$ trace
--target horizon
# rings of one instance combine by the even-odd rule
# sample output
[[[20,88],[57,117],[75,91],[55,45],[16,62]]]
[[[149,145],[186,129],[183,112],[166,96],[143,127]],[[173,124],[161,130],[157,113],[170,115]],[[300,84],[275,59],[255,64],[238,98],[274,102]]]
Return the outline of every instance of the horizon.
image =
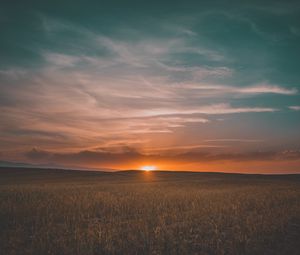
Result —
[[[20,162],[5,162],[6,164],[0,161],[0,173],[2,169],[13,169],[17,170],[22,169],[36,170],[63,171],[88,172],[111,173],[134,172],[138,172],[147,174],[150,173],[160,172],[171,173],[197,173],[202,174],[200,173],[207,174],[225,174],[232,175],[230,174],[245,175],[263,175],[261,176],[267,175],[271,176],[292,175],[300,175],[300,173],[286,172],[285,173],[279,172],[272,173],[259,171],[260,172],[242,171],[238,172],[226,171],[207,171],[204,169],[193,170],[183,169],[179,170],[157,169],[153,170],[135,169],[125,169],[119,170],[121,169],[97,168],[86,168],[62,166],[56,165],[58,166],[28,164]]]
[[[5,169],[6,170],[10,169],[19,170],[29,169],[32,175],[32,171],[37,170],[40,174],[44,171],[56,171],[60,172],[69,171],[80,173],[103,173],[107,174],[122,173],[134,172],[139,173],[146,175],[154,173],[172,173],[177,174],[175,173],[182,174],[187,173],[187,174],[191,173],[198,174],[221,174],[228,175],[261,176],[300,176],[300,173],[265,173],[261,172],[257,173],[247,172],[229,172],[213,171],[181,170],[176,170],[158,169],[154,171],[149,171],[138,169],[126,169],[122,170],[112,169],[109,170],[105,169],[82,169],[60,168],[56,168],[38,167],[16,166],[18,167],[12,166],[7,167],[1,166],[0,167],[0,172],[1,174],[1,169]]]
[[[0,26],[2,33],[0,44],[0,162],[38,166],[58,166],[63,168],[94,169],[174,171],[269,174],[300,174],[300,168],[300,48],[300,4],[295,1],[243,1],[191,1],[185,3],[170,1],[145,3],[129,1],[117,1],[113,3],[55,1],[18,3],[5,1],[0,4]]]

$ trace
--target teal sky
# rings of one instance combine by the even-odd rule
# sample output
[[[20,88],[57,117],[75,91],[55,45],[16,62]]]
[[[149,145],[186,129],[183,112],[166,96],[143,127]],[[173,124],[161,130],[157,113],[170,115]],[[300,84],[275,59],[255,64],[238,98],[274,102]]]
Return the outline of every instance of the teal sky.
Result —
[[[232,171],[245,172],[300,172],[300,4],[295,1],[220,1],[26,1],[1,1],[0,6],[0,159],[7,161],[101,168],[138,168],[143,164],[150,164],[165,169]]]

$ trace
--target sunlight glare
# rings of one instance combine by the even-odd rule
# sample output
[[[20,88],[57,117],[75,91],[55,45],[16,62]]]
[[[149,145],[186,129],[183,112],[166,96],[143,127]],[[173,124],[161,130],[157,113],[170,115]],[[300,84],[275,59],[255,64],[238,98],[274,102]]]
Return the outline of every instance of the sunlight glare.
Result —
[[[156,166],[150,165],[146,165],[148,166],[142,166],[140,169],[144,171],[153,171],[157,169]]]

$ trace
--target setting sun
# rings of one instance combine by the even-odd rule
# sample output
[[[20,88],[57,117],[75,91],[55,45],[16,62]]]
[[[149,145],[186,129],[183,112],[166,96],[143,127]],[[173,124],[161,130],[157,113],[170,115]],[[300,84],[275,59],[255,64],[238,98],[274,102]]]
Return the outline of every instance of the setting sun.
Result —
[[[157,170],[156,166],[150,165],[146,165],[148,166],[142,166],[140,169],[144,171],[152,171]]]

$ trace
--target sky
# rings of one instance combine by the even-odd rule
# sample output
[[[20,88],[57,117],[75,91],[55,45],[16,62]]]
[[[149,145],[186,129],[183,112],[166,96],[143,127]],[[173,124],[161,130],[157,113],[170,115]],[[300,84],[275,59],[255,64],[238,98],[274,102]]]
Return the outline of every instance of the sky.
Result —
[[[167,1],[23,1],[5,0],[0,2],[0,160],[5,161],[100,169],[138,169],[146,165],[155,165],[158,169],[175,170],[239,172],[244,173],[300,173],[300,4],[295,1]]]

